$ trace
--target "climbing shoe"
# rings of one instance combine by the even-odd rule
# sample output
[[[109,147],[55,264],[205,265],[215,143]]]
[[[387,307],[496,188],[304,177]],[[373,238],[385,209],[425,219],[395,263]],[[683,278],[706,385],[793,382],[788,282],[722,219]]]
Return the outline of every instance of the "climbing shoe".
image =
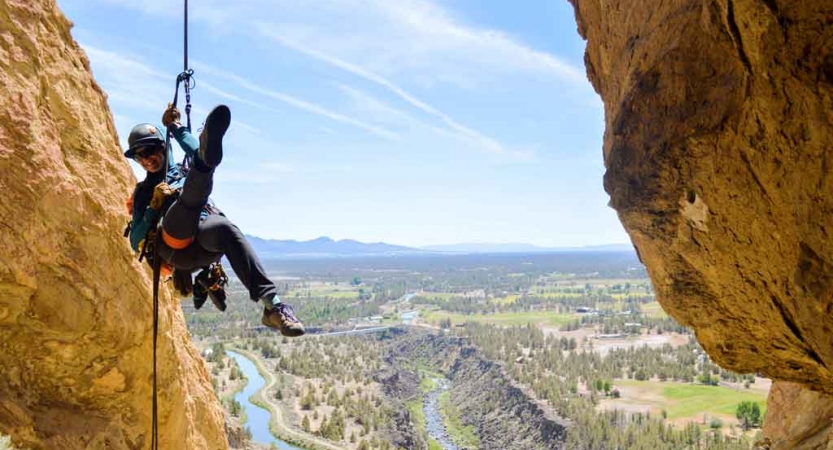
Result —
[[[211,170],[220,164],[223,155],[222,146],[222,139],[230,124],[231,117],[229,108],[224,105],[218,105],[208,114],[200,136],[200,146],[198,156],[201,161]]]
[[[192,296],[195,309],[199,310],[204,304],[208,298],[208,294],[206,290],[198,283],[193,286],[193,296]]]
[[[226,302],[226,294],[223,286],[217,287],[216,280],[211,277],[211,272],[208,270],[202,270],[195,278],[195,291],[195,307],[197,298],[201,297],[204,295],[211,299],[212,302],[218,310],[225,311],[227,307]],[[204,303],[205,299],[203,298],[200,307]]]
[[[283,336],[294,337],[303,335],[305,331],[303,324],[295,317],[293,308],[286,304],[282,303],[270,308],[264,308],[264,312],[262,318],[262,323],[267,327],[279,330]]]

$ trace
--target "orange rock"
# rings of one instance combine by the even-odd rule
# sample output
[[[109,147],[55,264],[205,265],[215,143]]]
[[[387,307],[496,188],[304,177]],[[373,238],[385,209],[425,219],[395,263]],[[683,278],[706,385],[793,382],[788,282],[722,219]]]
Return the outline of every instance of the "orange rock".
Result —
[[[152,310],[150,272],[137,261],[122,234],[127,219],[122,202],[136,183],[120,148],[105,95],[92,78],[87,58],[69,33],[71,26],[52,0],[0,0],[0,197],[0,433],[11,435],[18,446],[34,449],[147,449],[150,443]],[[178,301],[165,291],[160,303],[159,363],[160,449],[225,449],[224,416],[198,352],[191,346]]]
[[[587,41],[585,60],[590,81],[604,101],[606,128],[604,139],[605,188],[651,277],[661,304],[676,320],[694,329],[701,344],[717,364],[738,372],[758,372],[776,380],[789,381],[826,394],[817,404],[825,404],[833,393],[833,179],[833,35],[829,1],[763,0],[676,0],[639,4],[629,0],[573,0],[579,32]]]

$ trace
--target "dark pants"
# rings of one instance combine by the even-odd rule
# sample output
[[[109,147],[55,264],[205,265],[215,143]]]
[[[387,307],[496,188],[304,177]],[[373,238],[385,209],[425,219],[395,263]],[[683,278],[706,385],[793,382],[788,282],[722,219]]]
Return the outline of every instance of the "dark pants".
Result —
[[[187,247],[177,250],[166,244],[163,239],[158,239],[158,253],[176,269],[193,272],[220,260],[223,255],[227,257],[234,272],[250,293],[250,298],[254,301],[277,294],[277,288],[268,278],[256,254],[239,228],[224,216],[217,214],[212,214],[201,220],[201,214],[211,192],[213,183],[213,172],[202,172],[193,167],[187,177],[177,201],[173,203],[166,213],[163,220],[163,229],[166,234],[178,240],[195,239]]]

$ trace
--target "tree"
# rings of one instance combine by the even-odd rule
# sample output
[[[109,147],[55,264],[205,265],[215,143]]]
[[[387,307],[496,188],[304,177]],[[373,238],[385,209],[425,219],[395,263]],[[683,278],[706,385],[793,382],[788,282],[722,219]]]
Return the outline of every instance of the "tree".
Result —
[[[743,401],[738,406],[736,412],[736,416],[740,422],[743,430],[747,430],[751,428],[756,428],[761,426],[761,412],[760,407],[757,402],[747,401]]]
[[[605,392],[605,393],[609,395],[612,388],[612,382],[609,380],[605,380],[603,384],[603,389]]]
[[[306,432],[310,432],[311,428],[309,419],[307,415],[304,415],[303,420],[302,418],[301,426],[302,430]]]

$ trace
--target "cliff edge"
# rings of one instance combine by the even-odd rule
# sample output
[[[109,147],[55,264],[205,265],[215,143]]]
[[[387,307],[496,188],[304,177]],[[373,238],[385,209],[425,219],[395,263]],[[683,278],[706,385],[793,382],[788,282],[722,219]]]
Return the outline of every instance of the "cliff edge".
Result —
[[[0,433],[10,435],[17,446],[33,449],[148,449],[151,425],[152,313],[150,269],[137,262],[122,234],[127,218],[124,202],[136,181],[122,155],[105,95],[92,78],[87,58],[69,33],[71,25],[52,0],[0,0],[0,229]],[[190,342],[178,302],[166,293],[161,301],[158,363],[161,449],[227,449],[223,413],[212,389],[207,371]]]

